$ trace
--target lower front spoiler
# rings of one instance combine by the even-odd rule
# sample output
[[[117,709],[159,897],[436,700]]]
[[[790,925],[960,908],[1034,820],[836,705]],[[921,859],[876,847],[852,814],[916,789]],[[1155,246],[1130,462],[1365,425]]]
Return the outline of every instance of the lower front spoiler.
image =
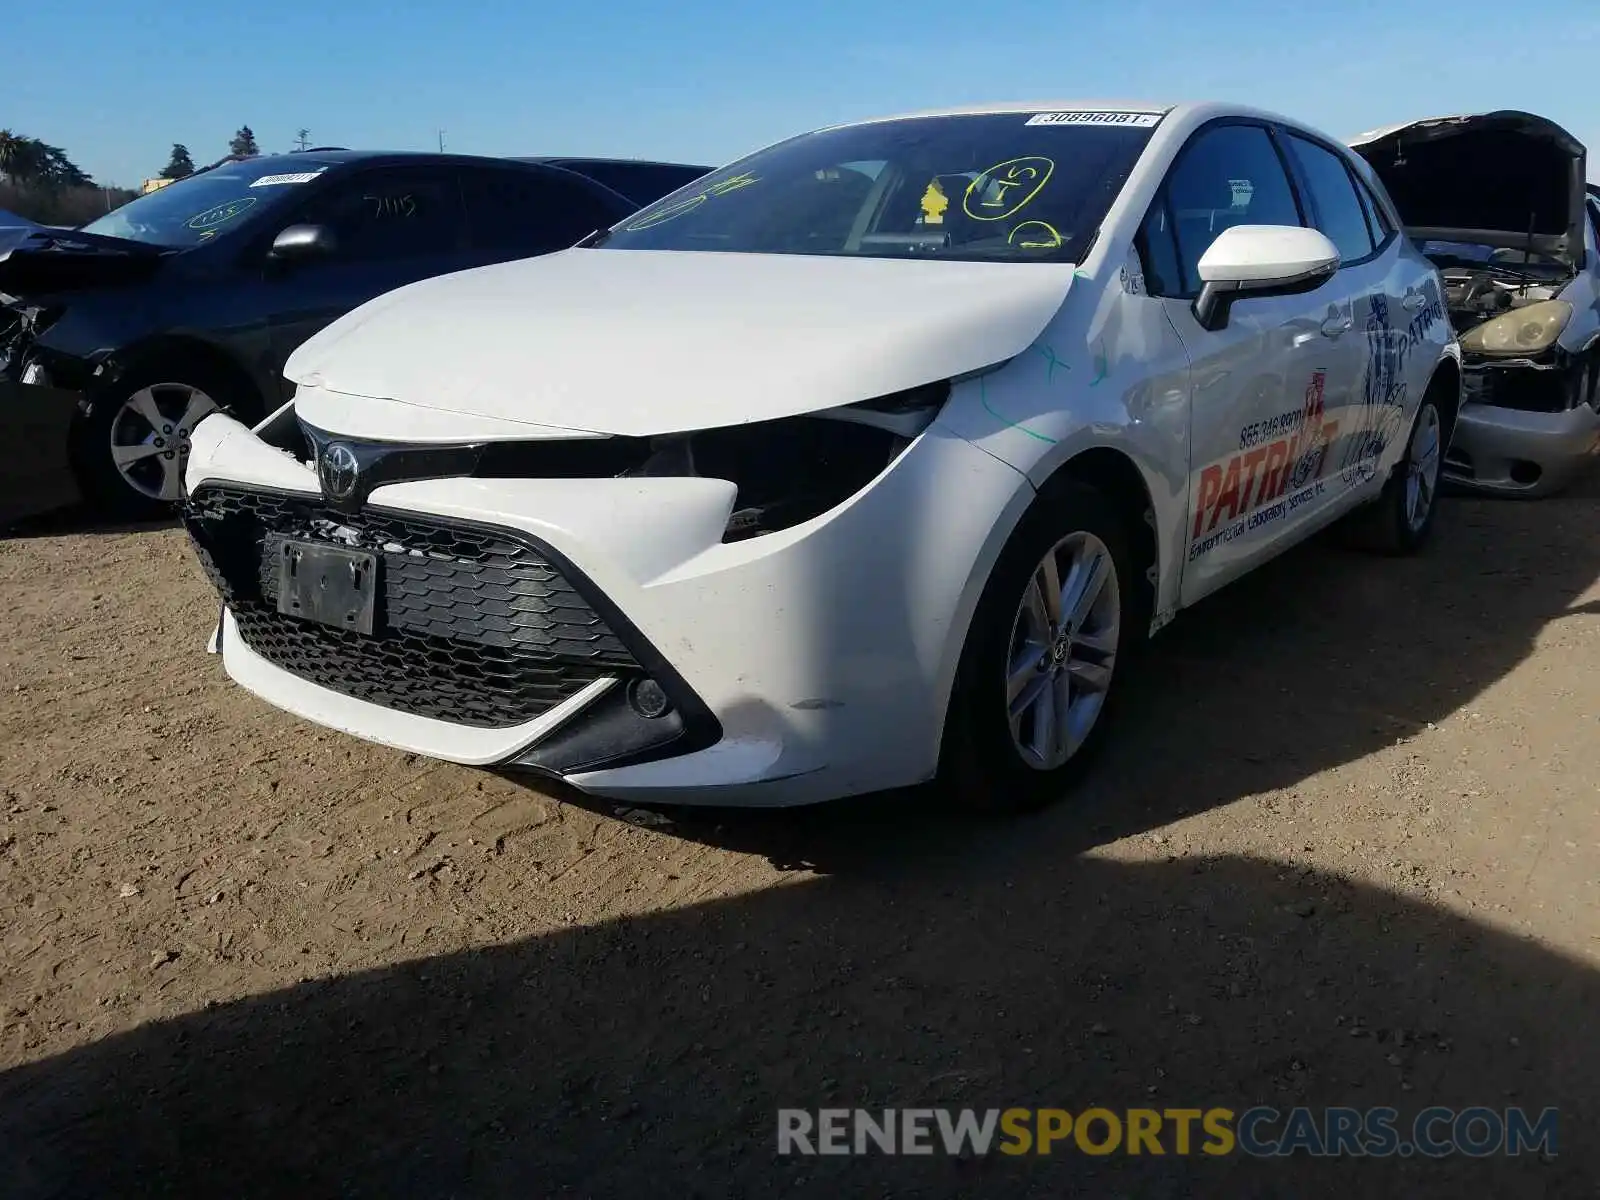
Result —
[[[1455,486],[1487,494],[1533,498],[1561,491],[1600,455],[1600,412],[1584,403],[1562,412],[1537,412],[1469,403],[1462,408],[1443,470],[1445,480]]]
[[[610,677],[599,678],[553,709],[530,722],[507,728],[479,728],[382,708],[310,682],[265,660],[245,643],[231,612],[224,611],[216,641],[227,673],[236,682],[265,701],[314,722],[379,744],[469,766],[491,766],[509,761],[561,728],[617,683]]]
[[[231,614],[225,610],[207,648],[220,654],[229,677],[264,701],[297,716],[371,742],[467,766],[489,768],[512,777],[557,779],[586,793],[607,798],[650,803],[777,807],[813,803],[835,795],[836,781],[824,781],[820,763],[812,770],[781,769],[782,741],[754,738],[724,739],[709,747],[645,764],[567,773],[550,772],[526,763],[532,749],[570,727],[578,727],[593,708],[613,690],[615,679],[601,679],[535,721],[511,728],[483,729],[393,711],[316,685],[265,660],[246,645]]]
[[[41,385],[0,381],[0,445],[7,447],[7,463],[0,475],[0,528],[23,519],[81,503],[83,499],[69,456],[71,429],[81,398],[78,392]]]

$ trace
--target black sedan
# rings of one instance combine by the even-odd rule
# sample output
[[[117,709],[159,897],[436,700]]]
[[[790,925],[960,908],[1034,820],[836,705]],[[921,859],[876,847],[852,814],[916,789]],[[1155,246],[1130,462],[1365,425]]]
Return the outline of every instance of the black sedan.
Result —
[[[0,495],[0,521],[55,501],[39,478],[58,453],[84,497],[111,516],[141,517],[165,511],[176,500],[190,432],[200,418],[219,407],[252,424],[290,398],[281,369],[289,354],[323,325],[373,297],[422,278],[562,249],[707,172],[703,166],[599,159],[498,159],[455,155],[331,150],[225,162],[133,201],[79,230],[27,229],[0,232],[0,429],[19,429],[35,457],[28,471],[5,472],[36,495]]]

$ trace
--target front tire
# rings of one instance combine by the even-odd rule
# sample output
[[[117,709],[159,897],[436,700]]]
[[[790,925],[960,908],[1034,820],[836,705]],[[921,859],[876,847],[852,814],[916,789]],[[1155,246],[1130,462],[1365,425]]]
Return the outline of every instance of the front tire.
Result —
[[[91,396],[88,410],[74,429],[72,457],[85,498],[103,516],[132,520],[153,519],[173,513],[180,498],[180,484],[195,423],[221,408],[238,411],[244,400],[228,379],[201,364],[177,362],[132,372],[116,384]]]
[[[1057,800],[1080,778],[1104,739],[1126,664],[1146,636],[1148,616],[1123,517],[1104,493],[1066,479],[1044,491],[1007,542],[981,597],[963,650],[945,730],[941,780],[962,806],[993,812],[1030,811]]]

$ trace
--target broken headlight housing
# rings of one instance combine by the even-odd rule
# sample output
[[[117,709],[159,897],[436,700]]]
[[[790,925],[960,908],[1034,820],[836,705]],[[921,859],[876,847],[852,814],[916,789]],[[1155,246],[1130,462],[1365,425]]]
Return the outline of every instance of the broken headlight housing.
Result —
[[[948,380],[855,404],[787,418],[710,429],[652,439],[652,452],[642,464],[623,474],[641,476],[694,476],[732,481],[739,490],[722,540],[737,541],[796,526],[840,505],[882,473],[931,424],[950,394]]]
[[[1544,351],[1554,344],[1568,324],[1573,310],[1571,304],[1560,300],[1548,300],[1518,308],[1487,321],[1461,336],[1460,345],[1465,351],[1489,355],[1528,355]]]

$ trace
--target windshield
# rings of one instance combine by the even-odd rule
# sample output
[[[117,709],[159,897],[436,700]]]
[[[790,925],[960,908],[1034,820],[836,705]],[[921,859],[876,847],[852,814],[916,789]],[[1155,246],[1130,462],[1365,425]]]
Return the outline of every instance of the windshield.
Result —
[[[962,260],[1079,261],[1160,119],[1157,114],[1093,112],[1017,113],[896,119],[806,134],[761,151],[668,195],[588,244],[607,248],[890,257],[916,256]]]
[[[84,232],[126,239],[169,248],[190,248],[250,222],[297,190],[293,185],[310,181],[332,164],[326,162],[296,158],[292,160],[254,160],[225,164],[171,184],[135,199],[82,228]]]

